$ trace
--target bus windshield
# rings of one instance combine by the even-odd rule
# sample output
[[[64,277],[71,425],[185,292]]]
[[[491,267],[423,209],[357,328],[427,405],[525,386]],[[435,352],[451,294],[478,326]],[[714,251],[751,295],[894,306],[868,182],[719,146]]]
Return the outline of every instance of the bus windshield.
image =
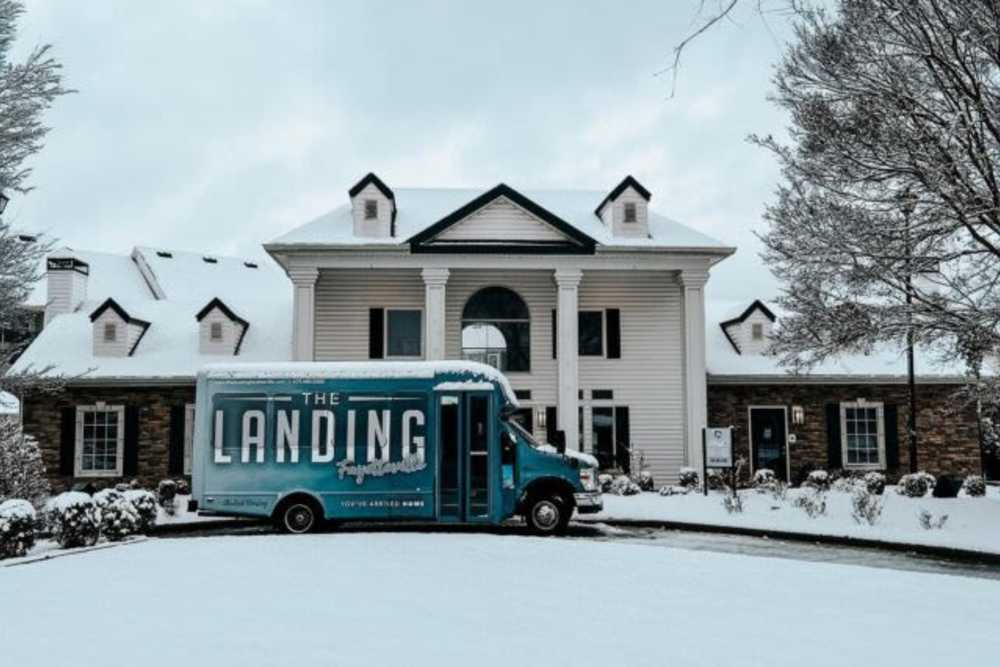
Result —
[[[508,417],[505,422],[514,429],[531,447],[536,448],[542,447],[544,445],[537,441],[530,432],[527,431],[521,424],[511,417]]]

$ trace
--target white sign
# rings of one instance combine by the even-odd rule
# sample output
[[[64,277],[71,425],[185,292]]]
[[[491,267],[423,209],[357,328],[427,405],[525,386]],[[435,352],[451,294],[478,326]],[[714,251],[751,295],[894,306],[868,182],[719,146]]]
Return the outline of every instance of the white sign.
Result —
[[[732,427],[705,427],[704,432],[707,467],[729,467],[733,466],[732,443]]]

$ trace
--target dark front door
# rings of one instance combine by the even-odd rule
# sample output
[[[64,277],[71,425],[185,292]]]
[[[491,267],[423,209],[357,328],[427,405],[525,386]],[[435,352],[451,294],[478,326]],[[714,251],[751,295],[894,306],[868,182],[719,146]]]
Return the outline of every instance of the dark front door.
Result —
[[[787,464],[786,417],[784,408],[762,408],[750,408],[750,428],[752,459],[754,471],[764,468],[772,470],[777,479],[787,481]]]
[[[440,448],[439,490],[439,517],[446,521],[479,521],[488,519],[490,510],[490,443],[492,439],[490,394],[469,392],[456,395],[443,395],[439,397],[438,415]]]

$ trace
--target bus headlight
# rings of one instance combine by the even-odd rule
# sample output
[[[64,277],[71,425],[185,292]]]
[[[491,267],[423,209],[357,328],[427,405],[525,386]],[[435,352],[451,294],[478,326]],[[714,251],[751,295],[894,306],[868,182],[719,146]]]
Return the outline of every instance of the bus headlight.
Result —
[[[579,469],[579,473],[581,484],[584,490],[589,491],[597,491],[597,472],[595,468],[589,467]]]

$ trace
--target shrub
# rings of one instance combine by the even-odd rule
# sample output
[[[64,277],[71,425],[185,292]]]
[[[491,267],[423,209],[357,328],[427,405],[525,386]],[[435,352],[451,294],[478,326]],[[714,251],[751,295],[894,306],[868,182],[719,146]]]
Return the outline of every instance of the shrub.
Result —
[[[811,489],[803,491],[795,497],[794,506],[803,510],[810,519],[826,514],[826,492],[818,489]]]
[[[852,505],[852,518],[859,524],[875,525],[880,518],[883,509],[884,501],[878,494],[872,492],[865,486],[858,486],[851,495]]]
[[[610,492],[617,495],[626,496],[636,495],[642,492],[639,486],[626,475],[619,475],[612,483]]]
[[[22,433],[19,426],[8,420],[0,420],[0,501],[5,498],[16,498],[26,500],[39,508],[50,491],[40,450],[35,439]]]
[[[49,501],[45,507],[46,522],[54,538],[64,548],[68,548],[93,545],[99,537],[100,527],[97,509],[92,498],[87,494],[72,491],[60,494]]]
[[[752,486],[757,490],[762,493],[768,490],[777,480],[773,471],[762,467],[755,472],[752,481]]]
[[[897,493],[912,498],[921,498],[934,488],[936,481],[933,475],[925,472],[918,472],[918,473],[903,475],[900,479],[897,486]]]
[[[709,490],[717,490],[726,488],[727,485],[723,476],[717,469],[710,469],[707,474],[707,479]]]
[[[687,495],[689,493],[694,490],[693,487],[681,486],[680,485],[672,486],[668,485],[660,488],[658,493],[662,496]]]
[[[124,492],[124,498],[131,502],[138,514],[139,520],[139,530],[145,532],[156,523],[158,502],[155,495],[151,491],[140,489],[132,489]]]
[[[651,472],[647,470],[642,470],[639,475],[636,481],[641,491],[655,491],[655,486],[654,479]]]
[[[174,480],[177,495],[190,495],[191,491],[190,486],[186,479],[180,478]]]
[[[698,473],[695,469],[688,467],[681,467],[679,475],[679,484],[681,487],[694,488],[699,485],[699,477]]]
[[[168,515],[174,515],[176,511],[177,503],[176,504],[177,485],[174,480],[165,479],[160,481],[157,488],[157,497],[160,505]]]
[[[116,488],[107,488],[93,494],[92,499],[97,508],[102,509],[124,497],[122,491],[120,491]]]
[[[882,495],[886,485],[886,476],[882,473],[873,471],[866,474],[863,479],[866,490],[871,494]]]
[[[31,549],[35,541],[35,511],[31,503],[22,499],[11,499],[0,504],[0,559],[23,556]]]
[[[602,473],[598,475],[598,482],[602,493],[610,493],[611,491],[614,480],[614,476],[606,473]]]
[[[920,526],[926,530],[939,529],[943,528],[948,519],[948,515],[944,514],[936,517],[932,513],[925,509],[921,509],[918,515]]]
[[[972,497],[981,497],[985,495],[986,491],[986,484],[984,478],[978,475],[968,475],[963,482],[962,488],[966,495]]]
[[[737,492],[732,493],[728,493],[723,496],[722,502],[723,506],[729,514],[742,513],[744,508],[743,507],[742,496]]]
[[[802,486],[818,491],[829,491],[832,482],[831,477],[826,470],[819,469],[809,472]]]
[[[100,508],[100,531],[108,541],[119,541],[138,531],[141,521],[139,513],[131,502],[122,496],[112,502]]]

